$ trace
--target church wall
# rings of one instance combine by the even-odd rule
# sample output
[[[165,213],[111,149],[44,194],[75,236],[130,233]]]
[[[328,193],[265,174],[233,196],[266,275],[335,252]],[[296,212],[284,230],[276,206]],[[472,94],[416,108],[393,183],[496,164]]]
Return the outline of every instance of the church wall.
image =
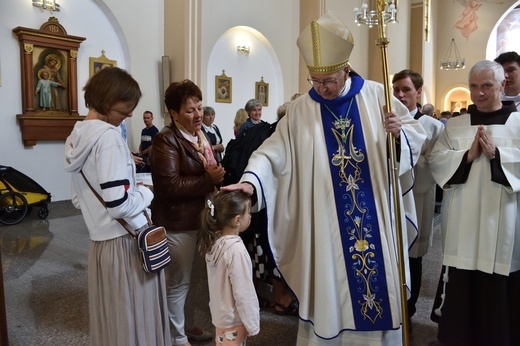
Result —
[[[443,112],[444,102],[444,97],[449,90],[454,87],[462,84],[467,87],[469,69],[477,62],[484,59],[494,60],[495,56],[486,56],[486,49],[490,34],[499,19],[508,8],[517,1],[513,0],[495,1],[484,1],[468,0],[468,4],[478,6],[472,10],[463,5],[463,1],[438,0],[437,18],[436,18],[438,26],[437,37],[438,47],[437,45],[436,99],[435,104],[437,109]],[[457,46],[462,57],[466,58],[466,68],[458,70],[439,70],[439,63],[446,53],[452,37],[454,38]],[[467,8],[467,14],[461,26],[473,26],[476,30],[472,32],[468,31],[467,37],[463,37],[463,31],[454,27],[457,21],[461,19],[465,9]],[[475,21],[469,20],[476,17]]]
[[[108,58],[117,60],[119,66],[129,70],[143,88],[143,99],[128,123],[131,149],[137,150],[142,122],[142,112],[148,109],[160,115],[162,104],[161,56],[169,54],[176,46],[183,59],[171,59],[173,79],[190,76],[199,83],[208,101],[213,97],[214,73],[208,70],[211,55],[217,42],[227,30],[236,26],[248,26],[257,31],[264,37],[265,55],[274,65],[266,82],[275,83],[276,97],[266,110],[269,118],[273,116],[279,103],[288,100],[293,93],[307,91],[309,86],[302,82],[305,78],[300,71],[300,59],[296,44],[299,31],[309,23],[300,23],[300,8],[306,19],[311,14],[331,10],[351,28],[356,44],[350,59],[353,66],[362,76],[379,80],[381,70],[379,51],[372,33],[364,26],[356,26],[353,21],[353,9],[360,6],[363,1],[326,0],[290,0],[286,1],[268,0],[257,2],[238,0],[198,0],[191,2],[190,25],[181,25],[176,38],[170,39],[168,34],[177,23],[171,23],[187,15],[186,6],[181,6],[182,12],[169,13],[172,4],[187,4],[182,0],[155,0],[144,3],[131,0],[58,1],[62,7],[60,12],[51,13],[32,6],[30,0],[3,0],[0,15],[0,103],[2,107],[0,114],[0,164],[12,166],[28,175],[53,194],[53,201],[70,199],[70,178],[63,170],[63,141],[41,141],[31,148],[24,148],[16,115],[22,111],[19,42],[11,30],[18,26],[37,28],[53,14],[70,34],[88,38],[80,47],[78,61],[78,101],[80,114],[86,114],[81,90],[88,78],[88,57],[98,57],[103,49]],[[434,105],[440,105],[446,92],[453,86],[467,83],[468,69],[477,61],[486,58],[486,47],[490,33],[499,18],[515,1],[473,1],[481,6],[473,12],[477,18],[477,29],[466,38],[453,26],[465,9],[463,0],[430,0],[432,8],[431,43],[423,44],[423,71]],[[399,0],[399,25],[389,24],[388,35],[390,41],[389,50],[390,74],[410,67],[409,26],[409,7],[417,0]],[[437,66],[445,52],[453,36],[461,53],[466,59],[467,68],[459,71],[441,71]],[[237,90],[237,104],[229,108],[232,117],[251,91],[244,87],[244,94],[239,97],[241,90]],[[164,124],[162,116],[155,116],[155,123],[159,128]],[[217,123],[221,128],[230,126],[227,120],[221,124],[217,112]],[[262,66],[251,71],[262,77]]]
[[[20,51],[18,39],[11,29],[19,26],[37,29],[52,16],[56,17],[70,35],[87,37],[78,50],[78,106],[80,115],[84,115],[88,112],[84,105],[82,89],[88,79],[89,73],[89,57],[99,57],[103,49],[108,58],[117,61],[118,66],[127,69],[140,84],[143,91],[143,97],[140,104],[134,113],[134,119],[127,121],[130,134],[130,146],[136,149],[139,141],[138,137],[143,126],[142,112],[147,109],[159,111],[158,63],[163,52],[163,24],[162,15],[163,1],[155,0],[146,4],[146,10],[143,10],[142,3],[133,0],[123,2],[115,0],[97,1],[57,1],[61,6],[61,11],[52,13],[33,6],[31,0],[2,0],[2,8],[0,12],[0,74],[1,78],[0,95],[0,165],[11,166],[29,176],[52,194],[53,201],[70,199],[70,175],[63,170],[64,141],[38,141],[34,147],[24,147],[16,115],[22,113]],[[132,7],[131,3],[136,3],[137,7]]]

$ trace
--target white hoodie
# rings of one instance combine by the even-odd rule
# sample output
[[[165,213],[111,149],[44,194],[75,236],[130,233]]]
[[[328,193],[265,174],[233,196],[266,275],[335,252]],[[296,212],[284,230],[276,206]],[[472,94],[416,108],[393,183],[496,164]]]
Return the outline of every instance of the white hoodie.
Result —
[[[132,228],[137,229],[146,224],[147,220],[143,212],[150,204],[154,194],[147,188],[141,185],[136,186],[135,167],[131,154],[127,146],[117,128],[101,120],[85,120],[76,123],[65,144],[65,171],[72,173],[72,200],[75,206],[81,209],[92,241],[101,241],[115,238],[127,234],[126,230],[119,224],[116,218],[124,218]],[[106,209],[92,192],[81,175],[82,170],[92,186],[105,202]]]
[[[244,325],[249,335],[253,336],[259,333],[260,327],[259,304],[252,278],[252,265],[251,260],[242,240],[238,235],[226,235],[217,239],[211,250],[206,256],[210,300],[209,304],[214,326],[225,329],[240,325]]]

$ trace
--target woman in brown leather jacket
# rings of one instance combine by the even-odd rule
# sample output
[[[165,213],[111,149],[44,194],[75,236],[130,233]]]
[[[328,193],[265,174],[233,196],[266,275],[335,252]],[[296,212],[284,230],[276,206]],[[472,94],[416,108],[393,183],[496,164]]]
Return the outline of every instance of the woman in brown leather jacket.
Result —
[[[172,83],[165,92],[165,103],[172,120],[171,124],[165,127],[154,137],[151,156],[151,169],[155,196],[151,206],[153,222],[167,229],[169,246],[172,262],[166,269],[166,286],[170,320],[172,324],[172,341],[174,345],[190,345],[188,338],[199,340],[211,339],[212,334],[194,325],[192,313],[193,309],[189,293],[193,266],[197,256],[197,236],[200,228],[199,215],[204,207],[209,195],[216,191],[216,185],[223,183],[224,169],[218,166],[210,143],[201,130],[203,113],[201,89],[190,80]]]

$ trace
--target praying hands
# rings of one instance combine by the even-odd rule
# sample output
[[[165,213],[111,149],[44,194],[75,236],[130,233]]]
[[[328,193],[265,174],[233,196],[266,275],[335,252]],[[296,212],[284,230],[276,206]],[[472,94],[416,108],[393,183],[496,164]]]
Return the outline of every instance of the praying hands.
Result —
[[[479,125],[473,142],[469,150],[468,155],[468,164],[478,158],[482,154],[490,160],[494,160],[495,156],[496,147],[495,147],[491,138],[488,134],[483,125]]]

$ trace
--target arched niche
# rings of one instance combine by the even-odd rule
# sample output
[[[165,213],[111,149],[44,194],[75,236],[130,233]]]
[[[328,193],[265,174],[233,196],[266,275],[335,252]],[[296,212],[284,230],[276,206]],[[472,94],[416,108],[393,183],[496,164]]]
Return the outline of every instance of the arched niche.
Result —
[[[438,111],[449,111],[451,112],[458,111],[462,108],[467,108],[471,104],[472,104],[468,87],[464,84],[458,84],[450,87],[443,95],[442,99],[444,108]]]
[[[243,108],[248,100],[256,97],[258,83],[266,83],[268,87],[268,106],[263,106],[262,119],[271,123],[276,121],[276,109],[284,103],[284,91],[283,77],[280,62],[270,42],[262,33],[255,29],[247,26],[235,26],[225,31],[215,42],[210,52],[206,71],[207,81],[204,104],[211,106],[215,109],[216,116],[215,121],[221,132],[225,141],[234,138],[233,128],[233,120],[238,109]],[[217,77],[222,76],[223,71],[228,78],[232,80],[230,102],[224,102],[216,98]],[[249,48],[249,54],[236,48],[244,46]]]

